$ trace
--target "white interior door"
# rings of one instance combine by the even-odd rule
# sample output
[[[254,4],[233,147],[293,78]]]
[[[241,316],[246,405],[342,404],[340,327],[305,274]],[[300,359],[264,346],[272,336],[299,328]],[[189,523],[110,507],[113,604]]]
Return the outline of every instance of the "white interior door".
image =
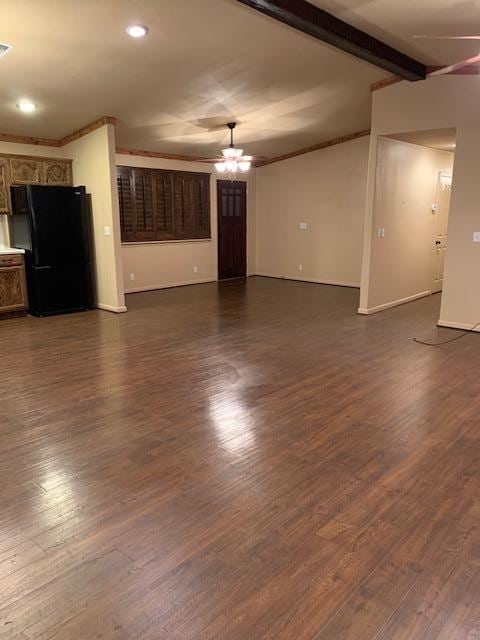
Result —
[[[448,220],[452,181],[452,177],[444,174],[440,174],[437,192],[437,210],[435,213],[435,230],[434,239],[433,274],[432,293],[441,291],[443,287],[443,282],[445,258],[447,246],[447,238]]]

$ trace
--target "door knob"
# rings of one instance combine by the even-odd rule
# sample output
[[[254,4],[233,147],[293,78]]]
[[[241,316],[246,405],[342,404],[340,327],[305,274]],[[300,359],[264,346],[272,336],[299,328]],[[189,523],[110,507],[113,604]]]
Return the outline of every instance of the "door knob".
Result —
[[[439,241],[437,240],[435,244],[438,246],[441,245],[441,241]]]

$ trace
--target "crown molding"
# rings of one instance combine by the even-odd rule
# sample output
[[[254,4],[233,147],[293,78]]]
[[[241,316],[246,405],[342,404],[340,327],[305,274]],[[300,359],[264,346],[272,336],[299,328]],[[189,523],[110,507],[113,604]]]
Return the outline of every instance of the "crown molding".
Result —
[[[111,124],[115,126],[117,121],[116,117],[108,116],[103,116],[103,117],[66,136],[60,140],[60,146],[63,146],[80,138],[107,124]]]
[[[215,160],[200,156],[194,156],[175,154],[171,154],[159,152],[137,149],[133,149],[121,147],[116,147],[116,153],[122,155],[129,155],[163,159],[180,161],[197,162],[203,162],[214,163]]]
[[[65,145],[78,139],[107,124],[116,125],[116,118],[109,116],[103,116],[103,117],[60,139],[41,138],[11,134],[0,133],[0,142],[8,142],[41,146],[48,146],[57,148],[65,146]]]
[[[306,154],[340,144],[363,137],[370,135],[370,129],[369,129],[333,139],[308,147],[263,161],[255,163],[255,167],[258,168],[262,167],[285,160],[298,156]]]
[[[387,87],[402,81],[403,79],[400,77],[395,75],[391,75],[387,77],[370,85],[370,90],[372,93],[383,88]]]
[[[10,134],[0,133],[0,142],[7,142],[40,146],[61,147],[60,140],[45,138],[41,138],[25,136]]]

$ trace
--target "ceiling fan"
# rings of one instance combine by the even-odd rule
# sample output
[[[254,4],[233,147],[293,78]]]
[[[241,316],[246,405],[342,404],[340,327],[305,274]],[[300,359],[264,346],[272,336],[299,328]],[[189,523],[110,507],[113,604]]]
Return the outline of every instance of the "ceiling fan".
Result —
[[[231,122],[226,125],[230,131],[230,145],[226,148],[222,150],[222,156],[220,157],[208,159],[202,159],[203,162],[214,162],[216,170],[220,173],[227,174],[231,177],[234,177],[237,172],[245,173],[250,170],[252,163],[255,159],[262,159],[258,156],[256,157],[244,155],[244,150],[234,146],[234,130],[237,126],[237,122]]]
[[[436,69],[428,73],[428,77],[434,76],[445,75],[454,73],[459,70],[470,66],[480,62],[480,53],[476,55],[453,64]],[[440,36],[418,35],[412,36],[417,39],[449,40],[480,40],[480,35],[445,36],[439,35]]]

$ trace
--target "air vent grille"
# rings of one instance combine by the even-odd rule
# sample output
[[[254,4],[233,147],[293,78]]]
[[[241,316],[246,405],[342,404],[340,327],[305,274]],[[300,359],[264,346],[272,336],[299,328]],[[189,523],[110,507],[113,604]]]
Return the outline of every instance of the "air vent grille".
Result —
[[[0,57],[4,56],[11,48],[11,46],[7,44],[0,43]]]

